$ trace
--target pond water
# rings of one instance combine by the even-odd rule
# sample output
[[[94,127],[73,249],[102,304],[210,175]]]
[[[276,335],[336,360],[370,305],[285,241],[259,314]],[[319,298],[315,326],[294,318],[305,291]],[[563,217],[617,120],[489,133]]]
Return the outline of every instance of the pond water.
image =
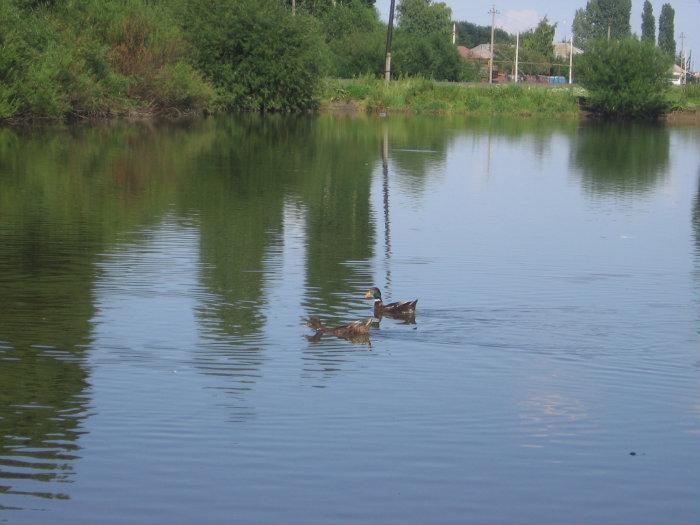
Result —
[[[42,524],[328,523],[437,524],[696,524],[700,522],[700,195],[700,129],[527,120],[245,116],[162,124],[115,124],[54,130],[0,131],[0,522]],[[314,341],[304,321],[313,314],[332,325],[371,316],[371,304],[362,295],[372,284],[381,287],[385,300],[419,299],[415,325],[384,317],[363,343],[326,336]]]

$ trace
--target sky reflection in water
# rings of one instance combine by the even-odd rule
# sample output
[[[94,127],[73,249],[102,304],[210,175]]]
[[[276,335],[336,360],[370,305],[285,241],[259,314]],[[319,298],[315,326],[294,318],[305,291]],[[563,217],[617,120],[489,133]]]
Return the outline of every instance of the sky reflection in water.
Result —
[[[700,514],[698,303],[700,136],[699,129],[508,120],[248,116],[159,125],[122,124],[26,133],[0,129],[0,412],[0,522],[21,523],[350,523],[696,523]],[[371,335],[371,346],[329,337],[310,343],[304,319],[313,314],[335,324],[372,315],[362,293],[375,283],[389,300],[420,298],[415,325],[384,318]]]

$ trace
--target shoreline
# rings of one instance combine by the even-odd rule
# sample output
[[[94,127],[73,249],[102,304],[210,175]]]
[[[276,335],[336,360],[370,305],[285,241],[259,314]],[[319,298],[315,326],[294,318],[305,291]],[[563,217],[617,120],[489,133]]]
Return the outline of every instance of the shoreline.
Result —
[[[376,116],[383,117],[393,115],[416,116],[500,118],[525,119],[554,118],[568,120],[591,121],[600,120],[596,116],[579,107],[575,111],[561,112],[520,110],[516,111],[454,111],[422,109],[407,107],[394,108],[388,107],[369,107],[365,100],[347,99],[345,100],[327,100],[320,103],[317,109],[307,112],[307,114],[329,114],[343,116]],[[60,119],[33,117],[0,120],[0,129],[38,129],[55,126],[100,125],[115,122],[138,123],[150,123],[162,121],[172,122],[202,119],[207,117],[227,114],[231,115],[250,113],[245,111],[218,112],[212,113],[199,110],[184,111],[173,109],[167,111],[157,110],[130,111],[122,114],[105,115],[70,119]],[[700,125],[700,108],[681,108],[662,115],[657,122],[669,125]],[[625,119],[611,120],[617,122],[635,122]]]

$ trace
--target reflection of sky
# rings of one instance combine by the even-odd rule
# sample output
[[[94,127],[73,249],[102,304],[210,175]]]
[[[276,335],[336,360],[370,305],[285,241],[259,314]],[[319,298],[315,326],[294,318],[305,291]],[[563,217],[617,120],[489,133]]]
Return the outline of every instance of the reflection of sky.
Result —
[[[386,299],[419,299],[417,325],[408,327],[386,319],[372,334],[372,349],[331,338],[316,344],[306,342],[303,318],[323,304],[309,300],[307,208],[296,196],[284,198],[282,233],[271,236],[261,261],[263,308],[261,333],[243,335],[217,330],[216,304],[223,299],[205,288],[197,220],[183,224],[167,215],[157,226],[135,233],[101,257],[95,292],[94,342],[89,353],[91,416],[86,420],[71,502],[54,507],[89,524],[108,509],[119,508],[119,522],[142,522],[144,516],[157,516],[159,522],[358,522],[427,522],[439,514],[447,522],[522,522],[641,522],[686,521],[697,514],[698,450],[698,303],[691,211],[697,190],[697,131],[672,131],[669,170],[648,193],[590,193],[569,166],[575,140],[564,134],[508,136],[465,129],[455,131],[440,162],[415,162],[409,185],[404,179],[414,159],[401,151],[401,171],[389,147],[391,253],[384,249],[383,176],[378,157],[370,194],[375,244],[371,261],[343,261],[360,275],[372,274],[381,287],[389,269],[392,281]],[[348,317],[361,317],[370,309],[349,291],[340,299]],[[416,136],[409,148],[420,150],[426,137]]]

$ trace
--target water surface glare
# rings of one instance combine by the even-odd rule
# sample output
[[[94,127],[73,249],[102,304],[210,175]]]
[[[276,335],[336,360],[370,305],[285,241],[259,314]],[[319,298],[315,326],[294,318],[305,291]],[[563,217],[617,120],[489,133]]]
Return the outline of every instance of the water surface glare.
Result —
[[[0,522],[23,524],[270,524],[700,524],[700,406],[700,128],[518,120],[247,116],[161,124],[118,124],[31,132],[0,130]],[[313,341],[304,320],[315,314],[331,325],[372,316],[364,291],[379,285],[386,300],[419,299],[415,324],[384,317],[366,342],[328,336]]]

